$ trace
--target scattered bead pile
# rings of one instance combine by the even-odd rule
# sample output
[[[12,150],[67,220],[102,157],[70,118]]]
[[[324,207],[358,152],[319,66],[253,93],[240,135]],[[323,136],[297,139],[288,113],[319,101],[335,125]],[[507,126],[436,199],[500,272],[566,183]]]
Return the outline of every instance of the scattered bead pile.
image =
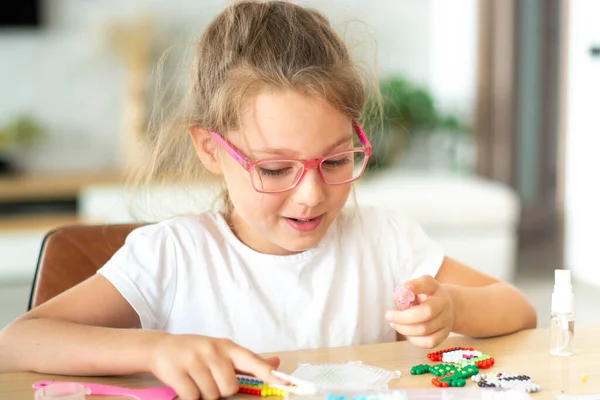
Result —
[[[284,397],[286,393],[281,389],[272,388],[261,380],[245,377],[237,377],[239,386],[238,392],[241,393],[264,397],[275,396]]]
[[[510,373],[503,373],[489,372],[489,373],[473,375],[471,379],[478,384],[479,387],[493,387],[517,389],[521,389],[527,391],[528,393],[537,392],[541,389],[540,385],[533,383],[529,376]]]

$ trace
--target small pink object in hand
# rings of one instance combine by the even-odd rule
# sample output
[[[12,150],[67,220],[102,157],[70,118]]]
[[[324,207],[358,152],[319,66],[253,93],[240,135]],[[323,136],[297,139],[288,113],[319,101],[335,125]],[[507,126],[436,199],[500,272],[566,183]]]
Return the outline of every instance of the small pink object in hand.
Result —
[[[411,307],[416,298],[416,297],[412,291],[404,287],[400,286],[396,286],[393,291],[393,296],[398,310],[402,311],[407,309]]]

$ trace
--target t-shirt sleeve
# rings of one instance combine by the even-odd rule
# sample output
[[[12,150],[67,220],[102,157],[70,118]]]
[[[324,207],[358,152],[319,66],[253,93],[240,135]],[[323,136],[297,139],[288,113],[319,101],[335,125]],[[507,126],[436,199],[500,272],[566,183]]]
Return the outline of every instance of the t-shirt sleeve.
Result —
[[[175,294],[177,273],[177,259],[175,242],[170,228],[159,224],[154,224],[138,228],[129,234],[124,244],[98,272],[108,279],[135,310],[139,317],[143,329],[162,329],[168,320]]]
[[[394,276],[398,283],[408,280],[414,279],[424,275],[428,275],[435,277],[441,266],[444,258],[444,251],[441,245],[430,238],[416,221],[405,215],[390,210],[385,216],[386,224],[389,230],[386,241],[388,246],[393,249],[394,269]]]

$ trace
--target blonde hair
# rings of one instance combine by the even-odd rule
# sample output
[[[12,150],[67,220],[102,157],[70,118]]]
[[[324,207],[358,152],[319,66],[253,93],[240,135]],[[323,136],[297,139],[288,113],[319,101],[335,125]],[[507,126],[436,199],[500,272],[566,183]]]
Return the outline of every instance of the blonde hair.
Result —
[[[324,100],[354,121],[361,120],[366,101],[366,85],[342,38],[336,34],[325,16],[319,12],[284,1],[242,1],[229,6],[212,20],[197,43],[194,56],[189,90],[184,102],[171,120],[152,136],[149,160],[133,178],[137,184],[178,181],[192,183],[205,182],[210,178],[198,158],[189,136],[189,131],[193,126],[223,134],[241,127],[241,104],[250,96],[253,90],[264,87],[295,90]]]

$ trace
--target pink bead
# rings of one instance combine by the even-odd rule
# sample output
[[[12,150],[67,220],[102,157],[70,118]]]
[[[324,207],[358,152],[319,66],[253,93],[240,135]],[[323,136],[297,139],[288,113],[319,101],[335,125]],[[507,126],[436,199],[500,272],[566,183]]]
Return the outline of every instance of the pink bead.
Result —
[[[398,310],[402,311],[408,309],[412,304],[415,300],[416,297],[413,292],[406,288],[400,286],[396,286],[393,291],[395,302]]]

